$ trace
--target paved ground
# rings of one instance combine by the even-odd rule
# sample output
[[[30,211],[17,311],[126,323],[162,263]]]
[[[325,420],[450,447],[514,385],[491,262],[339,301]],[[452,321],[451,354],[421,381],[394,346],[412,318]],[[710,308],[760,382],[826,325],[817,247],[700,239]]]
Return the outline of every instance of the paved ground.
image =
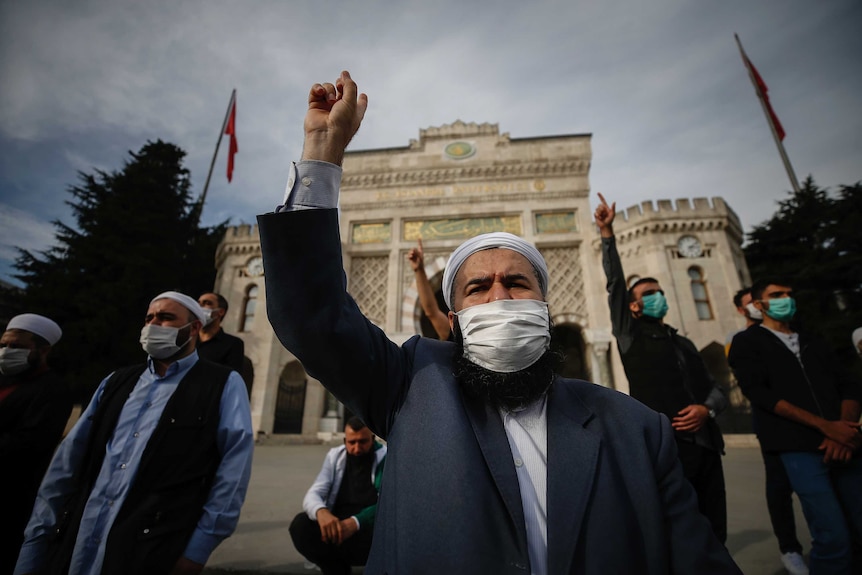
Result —
[[[256,448],[250,488],[237,531],[214,552],[204,573],[208,575],[295,574],[313,575],[318,572],[305,569],[303,559],[295,550],[290,540],[288,527],[294,515],[301,510],[301,502],[305,492],[317,474],[328,446],[324,445],[261,445]],[[785,573],[779,561],[777,544],[771,530],[764,497],[763,465],[757,447],[729,447],[724,462],[728,496],[729,534],[727,545],[745,575],[780,575]],[[810,550],[810,539],[797,502],[797,528],[806,553]],[[355,569],[354,573],[361,573],[361,569]]]

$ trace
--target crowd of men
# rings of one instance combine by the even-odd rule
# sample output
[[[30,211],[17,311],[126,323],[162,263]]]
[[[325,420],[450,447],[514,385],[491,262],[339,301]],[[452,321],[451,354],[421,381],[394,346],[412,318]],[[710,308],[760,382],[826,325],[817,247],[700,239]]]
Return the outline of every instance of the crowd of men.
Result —
[[[425,272],[421,243],[407,256],[417,277],[420,299],[439,339],[416,336],[399,346],[361,313],[345,286],[337,211],[342,154],[362,122],[369,102],[346,71],[334,83],[314,84],[309,92],[302,160],[294,165],[285,197],[274,213],[258,216],[270,322],[281,343],[356,416],[345,421],[344,444],[330,450],[288,531],[295,547],[325,574],[349,574],[352,565],[365,565],[368,573],[562,574],[651,573],[738,574],[739,570],[727,550],[727,510],[722,458],[724,444],[716,419],[729,402],[693,343],[664,321],[669,307],[659,280],[647,277],[627,286],[614,234],[615,205],[602,197],[594,215],[599,231],[613,332],[630,388],[630,395],[556,374],[547,297],[551,274],[537,247],[507,232],[470,237],[450,255],[441,281],[447,312],[437,306]],[[241,340],[222,331],[228,301],[212,292],[197,299],[170,290],[154,297],[146,310],[140,340],[147,361],[118,369],[104,378],[73,428],[59,441],[72,408],[68,392],[46,362],[63,333],[55,321],[29,312],[11,319],[0,341],[0,455],[14,474],[0,473],[6,493],[22,494],[4,515],[0,574],[200,574],[214,548],[235,530],[249,481],[254,444]],[[729,340],[727,361],[750,404],[766,470],[768,506],[784,566],[792,573],[859,573],[862,526],[862,386],[841,370],[829,347],[814,334],[797,330],[792,281],[764,277],[734,299],[748,326]],[[796,492],[813,539],[807,567],[794,528],[791,494]]]

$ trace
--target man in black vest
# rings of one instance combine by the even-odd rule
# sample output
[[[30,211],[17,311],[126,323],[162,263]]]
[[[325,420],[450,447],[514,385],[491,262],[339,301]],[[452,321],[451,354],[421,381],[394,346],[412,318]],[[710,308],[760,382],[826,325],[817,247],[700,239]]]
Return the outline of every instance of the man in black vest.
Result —
[[[612,225],[615,217],[615,203],[609,206],[600,193],[601,202],[594,215],[601,234],[603,265],[606,275],[613,331],[615,335],[632,396],[653,409],[667,416],[671,421],[685,476],[697,492],[699,510],[708,518],[717,537],[724,544],[727,534],[726,494],[721,459],[724,443],[714,417],[728,405],[727,398],[708,371],[695,345],[662,321],[668,308],[663,291],[655,278],[641,278],[628,289],[617,249]]]
[[[101,383],[85,411],[56,452],[40,488],[14,574],[125,575],[200,574],[213,549],[236,527],[250,476],[253,439],[247,395],[243,381],[237,372],[199,358],[194,346],[206,314],[192,297],[176,292],[164,292],[150,302],[139,340],[148,355],[146,364],[119,369]]]
[[[370,551],[379,493],[387,450],[386,446],[376,441],[373,434],[360,418],[353,416],[344,425],[344,445],[333,448],[327,453],[321,471],[303,499],[303,512],[298,514],[291,523],[290,534],[296,548],[302,555],[319,566],[324,575],[345,575],[350,573],[352,565],[365,565]]]
[[[9,574],[14,567],[23,538],[23,534],[41,481],[55,449],[61,438],[72,409],[72,396],[63,379],[49,368],[47,361],[51,349],[60,339],[62,331],[53,320],[37,314],[25,313],[13,317],[0,337],[0,470],[0,491],[3,495],[2,511],[0,511],[0,574]]]

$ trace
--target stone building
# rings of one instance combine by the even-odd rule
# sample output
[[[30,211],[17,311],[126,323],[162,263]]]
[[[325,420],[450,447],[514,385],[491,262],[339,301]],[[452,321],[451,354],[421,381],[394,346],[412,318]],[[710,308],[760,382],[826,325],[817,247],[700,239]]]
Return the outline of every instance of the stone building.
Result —
[[[466,238],[488,231],[509,231],[537,244],[550,268],[549,302],[556,338],[566,355],[563,373],[628,392],[628,385],[611,332],[598,232],[591,218],[589,174],[592,154],[590,134],[511,139],[494,124],[455,123],[426,129],[405,147],[347,152],[340,198],[340,225],[348,289],[366,315],[398,344],[417,334],[435,336],[420,308],[414,278],[405,254],[422,238],[427,275],[438,292],[448,254]],[[699,345],[718,378],[728,379],[722,350],[727,335],[744,325],[730,302],[735,291],[751,282],[741,248],[743,233],[738,217],[721,198],[687,200],[647,202],[618,213],[615,229],[627,279],[650,275],[662,282],[671,308],[666,320]],[[297,434],[310,439],[339,429],[343,409],[276,339],[266,318],[266,299],[258,233],[255,225],[230,227],[216,254],[217,277],[215,289],[231,302],[224,329],[243,338],[254,369],[252,411],[255,428],[265,434]]]

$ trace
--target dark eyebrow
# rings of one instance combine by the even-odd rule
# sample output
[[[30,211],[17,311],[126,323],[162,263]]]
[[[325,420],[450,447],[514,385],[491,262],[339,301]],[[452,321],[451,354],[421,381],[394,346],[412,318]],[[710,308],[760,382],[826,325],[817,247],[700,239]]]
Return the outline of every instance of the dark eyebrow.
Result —
[[[153,318],[158,318],[162,320],[169,320],[177,318],[176,314],[169,312],[157,312],[159,313],[152,314],[148,313],[145,317],[145,322]]]
[[[531,276],[520,273],[505,274],[502,278],[503,282],[522,281],[526,281],[529,285],[529,280]],[[465,289],[473,285],[479,285],[487,283],[492,280],[490,276],[485,275],[483,276],[476,277],[467,281],[465,285]]]

